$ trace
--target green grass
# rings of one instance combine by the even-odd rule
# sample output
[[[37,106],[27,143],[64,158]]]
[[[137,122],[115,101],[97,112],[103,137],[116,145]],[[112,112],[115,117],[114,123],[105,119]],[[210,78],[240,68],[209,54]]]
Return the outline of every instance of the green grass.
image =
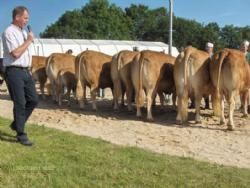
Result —
[[[227,188],[234,187],[250,187],[250,169],[244,169],[229,167],[196,161],[189,158],[174,157],[166,155],[155,154],[138,148],[124,147],[117,146],[103,141],[56,130],[35,125],[28,125],[26,128],[31,140],[35,142],[35,147],[25,147],[15,142],[14,132],[11,131],[9,127],[10,121],[0,117],[0,187],[56,187],[60,188],[65,187],[92,187],[165,187],[193,187],[202,188],[209,187],[214,188],[223,187]]]

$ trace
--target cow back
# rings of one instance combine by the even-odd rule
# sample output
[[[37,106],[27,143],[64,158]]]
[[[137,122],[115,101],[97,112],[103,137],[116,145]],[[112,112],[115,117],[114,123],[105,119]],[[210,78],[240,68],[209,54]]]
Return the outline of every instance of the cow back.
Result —
[[[111,68],[110,64],[111,64],[112,57],[103,53],[95,51],[87,50],[78,55],[77,59],[76,68],[76,72],[77,76],[76,76],[78,79],[82,77],[86,83],[89,86],[94,83],[95,85],[97,84],[100,88],[110,87],[113,85],[112,84],[110,72]]]

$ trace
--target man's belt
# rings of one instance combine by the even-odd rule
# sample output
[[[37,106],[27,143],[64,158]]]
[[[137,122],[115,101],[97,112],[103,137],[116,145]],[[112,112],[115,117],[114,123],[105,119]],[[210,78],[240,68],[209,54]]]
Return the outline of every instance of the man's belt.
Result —
[[[14,66],[8,66],[7,65],[6,70],[14,68],[18,69],[25,70],[29,71],[30,69],[30,67]]]

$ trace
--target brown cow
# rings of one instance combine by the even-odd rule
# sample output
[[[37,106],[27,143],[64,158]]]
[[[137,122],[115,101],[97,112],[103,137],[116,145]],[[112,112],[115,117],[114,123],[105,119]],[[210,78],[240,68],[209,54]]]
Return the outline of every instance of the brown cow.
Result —
[[[184,51],[180,53],[176,60],[174,68],[174,77],[176,89],[176,93],[178,98],[178,108],[177,121],[181,123],[186,123],[188,116],[188,97],[194,97],[195,101],[196,115],[195,119],[197,123],[201,121],[200,114],[200,105],[202,97],[207,95],[211,93],[211,88],[212,88],[209,76],[208,61],[209,63],[209,55],[208,53],[189,46]]]
[[[250,87],[250,73],[249,66],[244,54],[238,50],[228,49],[223,49],[214,55],[209,67],[210,67],[210,74],[213,86],[215,87],[215,94],[213,98],[213,104],[214,114],[220,117],[220,122],[224,124],[225,122],[224,112],[224,108],[223,95],[229,104],[229,120],[227,124],[229,130],[234,130],[233,114],[235,107],[235,101],[234,97],[239,93],[243,94],[245,96],[245,100],[243,101],[244,105],[244,115],[247,116],[247,97],[248,91]]]
[[[173,66],[175,61],[174,57],[164,54],[164,53],[145,50],[135,56],[134,61],[132,65],[132,77],[133,83],[135,90],[136,96],[137,116],[140,117],[141,113],[140,107],[144,106],[144,96],[143,89],[145,90],[147,101],[147,120],[153,120],[151,109],[152,105],[152,102],[155,98],[157,93],[159,94],[163,92],[169,93],[173,93],[175,90],[173,78]]]
[[[103,53],[95,51],[88,50],[79,54],[76,59],[76,65],[75,63],[76,68],[77,88],[76,97],[77,95],[77,100],[80,101],[80,108],[84,108],[84,103],[86,86],[90,87],[91,96],[92,102],[92,108],[97,111],[96,102],[96,93],[100,87],[101,88],[103,89],[108,87],[113,88],[113,83],[112,83],[110,71],[111,67],[111,63],[112,57]]]
[[[32,56],[32,62],[31,71],[33,79],[39,83],[40,87],[40,91],[42,95],[43,98],[45,98],[44,90],[45,84],[47,80],[47,77],[45,69],[46,61],[46,57],[42,56]]]
[[[114,92],[113,90],[114,96],[114,110],[118,110],[118,101],[121,96],[123,92],[122,93],[123,88],[125,88],[127,99],[128,106],[128,110],[131,111],[132,110],[132,106],[131,106],[133,94],[134,90],[133,85],[131,78],[131,66],[133,58],[140,52],[124,50],[120,52],[117,55],[113,56],[111,64],[111,75],[114,87]]]
[[[61,69],[75,69],[75,56],[69,54],[59,53],[53,53],[47,58],[46,65],[46,72],[51,85],[52,85],[52,90],[53,100],[54,98],[56,102],[58,102],[59,94],[58,96],[57,89],[58,84],[57,82],[57,78],[58,74]]]

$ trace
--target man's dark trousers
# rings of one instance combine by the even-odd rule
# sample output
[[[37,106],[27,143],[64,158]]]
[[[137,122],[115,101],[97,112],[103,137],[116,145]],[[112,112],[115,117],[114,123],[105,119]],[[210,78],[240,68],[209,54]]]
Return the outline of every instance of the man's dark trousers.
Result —
[[[38,101],[38,97],[35,89],[35,85],[31,75],[28,69],[16,67],[7,67],[5,77],[6,75],[6,80],[11,98],[14,104],[13,112],[14,116],[14,118],[13,127],[16,129],[17,135],[21,137],[26,135],[24,131],[24,127],[27,120],[36,106],[37,106]]]

